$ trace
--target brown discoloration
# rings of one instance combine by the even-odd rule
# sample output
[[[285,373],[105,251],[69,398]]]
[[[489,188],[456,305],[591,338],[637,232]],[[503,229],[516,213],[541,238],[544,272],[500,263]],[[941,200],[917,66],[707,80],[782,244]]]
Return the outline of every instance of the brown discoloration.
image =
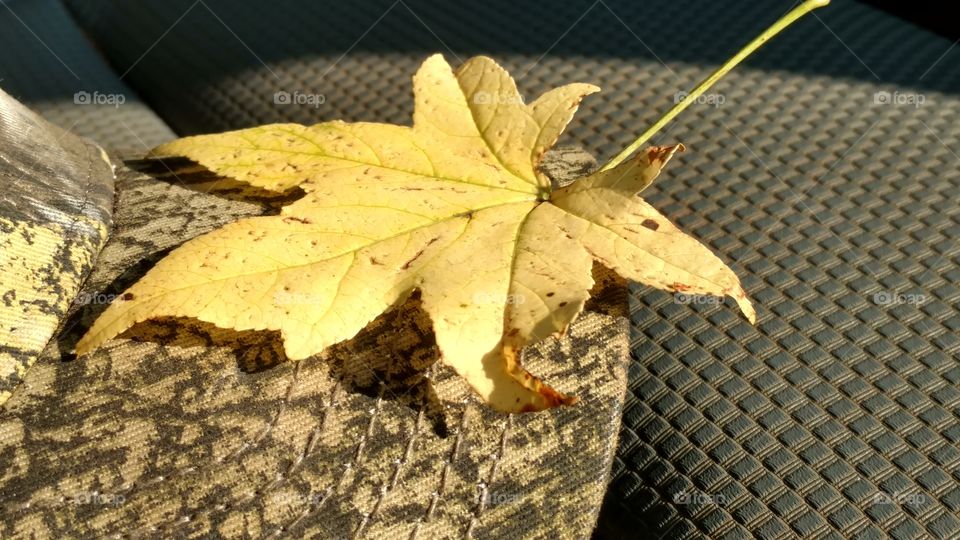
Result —
[[[545,397],[551,408],[563,405],[569,406],[575,404],[579,401],[579,397],[577,396],[563,394],[547,386],[543,386],[540,391],[541,395]]]
[[[538,377],[534,376],[523,368],[520,361],[521,352],[514,346],[508,344],[503,349],[503,357],[506,369],[519,383],[543,397],[543,402],[524,404],[517,412],[521,413],[538,411],[564,405],[571,405],[577,402],[580,398],[564,394],[543,383]],[[518,332],[514,329],[508,335],[515,336]],[[517,398],[517,404],[521,400]]]
[[[413,257],[404,263],[401,267],[401,269],[405,269],[403,270],[409,269],[412,264],[424,253],[424,249],[420,249]]]
[[[412,264],[414,262],[423,254],[427,246],[434,244],[435,242],[439,240],[439,237],[434,237],[429,241],[428,241],[425,247],[421,249],[410,259],[400,267],[405,270],[409,268]]]
[[[312,221],[306,218],[295,216],[288,216],[283,218],[283,221],[287,223],[292,223],[294,222],[304,224],[312,224]]]
[[[658,230],[659,226],[659,223],[652,219],[647,218],[641,224],[642,226],[654,231]]]
[[[649,163],[657,163],[661,165],[667,161],[672,154],[678,151],[682,152],[686,149],[683,144],[679,143],[675,145],[663,146],[652,146],[647,149],[646,153],[646,157]]]

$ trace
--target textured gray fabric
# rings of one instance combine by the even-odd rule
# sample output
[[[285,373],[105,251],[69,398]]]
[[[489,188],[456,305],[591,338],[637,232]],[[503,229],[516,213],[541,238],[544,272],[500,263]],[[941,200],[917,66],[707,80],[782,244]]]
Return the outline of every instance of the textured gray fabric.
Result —
[[[690,148],[646,194],[654,205],[732,262],[761,311],[758,327],[751,328],[730,309],[645,290],[635,291],[632,388],[601,531],[635,533],[639,524],[668,537],[839,537],[952,538],[960,535],[960,337],[958,249],[960,182],[958,178],[960,47],[863,5],[842,0],[795,25],[713,90],[713,101],[693,106],[653,142],[683,141]],[[436,1],[336,3],[189,1],[139,2],[75,0],[69,4],[110,60],[179,132],[208,132],[280,120],[307,122],[333,118],[406,122],[412,109],[409,76],[428,52],[443,51],[452,62],[480,52],[494,56],[518,77],[521,91],[531,96],[559,83],[580,80],[599,84],[605,91],[586,100],[567,137],[602,156],[613,154],[718,62],[791,6],[789,2],[681,2],[647,5],[617,1],[451,3]],[[325,95],[322,106],[273,104],[273,94],[278,91]]]
[[[0,8],[0,87],[50,121],[71,132],[90,139],[107,148],[144,150],[175,137],[170,129],[110,68],[83,34],[59,0],[5,0]]]

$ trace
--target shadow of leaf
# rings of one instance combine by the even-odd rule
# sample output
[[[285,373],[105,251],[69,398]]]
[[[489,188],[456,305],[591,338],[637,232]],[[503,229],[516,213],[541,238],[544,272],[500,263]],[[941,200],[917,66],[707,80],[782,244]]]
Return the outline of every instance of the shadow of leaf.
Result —
[[[211,194],[230,200],[259,203],[269,210],[264,215],[277,214],[280,208],[302,197],[305,193],[298,187],[283,193],[278,193],[253,186],[227,177],[221,176],[186,158],[180,157],[167,157],[163,158],[146,158],[124,159],[124,164],[131,169],[160,181],[177,184],[193,191]]]

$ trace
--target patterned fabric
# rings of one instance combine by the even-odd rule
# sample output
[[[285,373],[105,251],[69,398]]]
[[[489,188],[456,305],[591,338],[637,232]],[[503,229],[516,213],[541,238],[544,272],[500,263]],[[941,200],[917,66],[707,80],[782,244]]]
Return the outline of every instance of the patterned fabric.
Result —
[[[113,198],[113,170],[103,150],[48,123],[0,90],[0,405],[6,401],[53,335],[91,269],[94,259],[105,243],[110,224]]]
[[[625,284],[608,273],[598,273],[598,286],[588,310],[562,339],[551,339],[525,350],[525,365],[560,389],[581,396],[580,404],[539,414],[505,416],[488,409],[450,369],[439,364],[429,322],[414,299],[380,317],[354,339],[306,361],[286,362],[275,334],[231,332],[184,320],[142,324],[88,357],[73,359],[67,352],[108,301],[122,301],[122,291],[173,246],[237,218],[273,212],[284,201],[259,197],[201,172],[181,178],[155,163],[131,163],[151,175],[120,167],[114,233],[101,256],[62,333],[54,340],[0,415],[0,537],[96,537],[119,533],[151,537],[304,535],[327,538],[511,538],[540,536],[546,529],[563,539],[589,536],[607,484],[626,381],[627,336]],[[580,153],[566,165],[550,165],[553,174],[595,166]]]

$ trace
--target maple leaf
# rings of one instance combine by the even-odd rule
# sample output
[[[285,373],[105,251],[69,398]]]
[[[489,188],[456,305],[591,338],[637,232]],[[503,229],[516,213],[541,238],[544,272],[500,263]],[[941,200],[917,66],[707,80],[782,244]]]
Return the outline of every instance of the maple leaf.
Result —
[[[441,55],[428,57],[414,77],[415,110],[412,127],[332,121],[311,126],[276,124],[219,134],[188,137],[155,148],[153,156],[184,156],[217,173],[265,189],[283,192],[299,186],[306,194],[276,215],[243,219],[193,239],[172,252],[122,295],[127,300],[110,305],[76,346],[82,355],[141,321],[158,317],[192,317],[227,329],[280,331],[288,358],[302,360],[355,335],[372,320],[419,289],[423,307],[430,316],[442,358],[494,408],[507,412],[539,410],[576,401],[532,377],[519,363],[521,347],[564,330],[583,308],[593,284],[591,269],[596,260],[627,278],[672,292],[732,296],[751,323],[756,315],[735,274],[707,248],[683,233],[636,194],[649,185],[681,145],[647,148],[634,158],[555,190],[537,165],[571,119],[582,97],[599,89],[589,84],[571,84],[548,92],[529,105],[524,104],[511,77],[490,58],[474,57],[454,73]]]

